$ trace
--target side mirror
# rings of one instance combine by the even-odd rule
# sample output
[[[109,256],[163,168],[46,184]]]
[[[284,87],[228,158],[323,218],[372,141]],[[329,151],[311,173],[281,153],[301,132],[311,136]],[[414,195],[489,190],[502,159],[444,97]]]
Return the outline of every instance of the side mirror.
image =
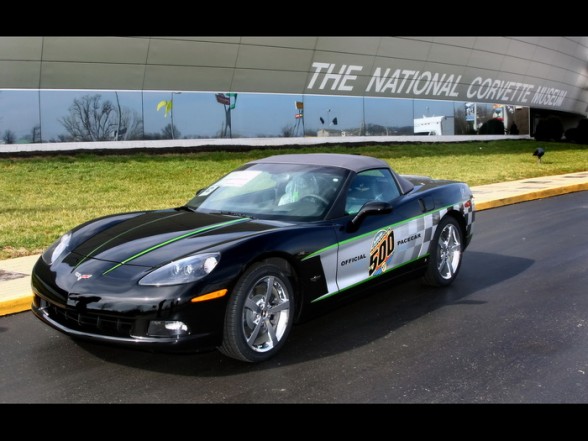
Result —
[[[355,216],[349,223],[348,230],[353,231],[357,229],[363,220],[366,216],[386,214],[392,212],[393,206],[389,202],[371,201],[366,203],[365,203],[359,211]]]

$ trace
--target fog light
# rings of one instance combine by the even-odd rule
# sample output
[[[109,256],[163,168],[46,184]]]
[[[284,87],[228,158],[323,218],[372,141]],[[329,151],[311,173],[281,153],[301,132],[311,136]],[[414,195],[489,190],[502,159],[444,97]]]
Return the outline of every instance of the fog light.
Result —
[[[148,336],[155,337],[174,337],[189,334],[189,330],[187,325],[180,321],[163,321],[157,320],[155,321],[150,321],[147,333]]]

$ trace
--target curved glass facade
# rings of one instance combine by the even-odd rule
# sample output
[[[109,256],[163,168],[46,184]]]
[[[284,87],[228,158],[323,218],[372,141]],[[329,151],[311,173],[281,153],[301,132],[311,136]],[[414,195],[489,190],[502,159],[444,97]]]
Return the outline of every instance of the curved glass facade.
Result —
[[[588,111],[588,37],[576,36],[477,36],[256,36],[139,36],[135,37],[51,36],[0,36],[0,141],[5,144],[145,140],[287,137],[433,135],[438,136],[513,133],[532,137],[538,120],[551,116],[561,118],[564,128],[575,127]],[[518,128],[511,132],[513,121]]]
[[[490,133],[484,123],[492,119],[502,121],[505,134],[509,132],[514,121],[520,135],[529,135],[529,107],[491,103],[403,98],[363,97],[334,95],[168,91],[57,90],[36,90],[0,89],[0,126],[1,144],[14,144],[65,142],[94,142],[136,140],[288,137],[354,136],[447,135],[500,134],[493,125]]]

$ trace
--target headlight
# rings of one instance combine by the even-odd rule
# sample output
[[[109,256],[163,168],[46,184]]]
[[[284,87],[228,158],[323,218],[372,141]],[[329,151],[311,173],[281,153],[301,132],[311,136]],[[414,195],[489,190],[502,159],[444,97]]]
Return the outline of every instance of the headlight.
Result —
[[[220,260],[220,253],[207,253],[188,257],[167,264],[155,270],[148,274],[139,281],[139,285],[158,286],[182,284],[196,281],[208,274],[216,267]]]
[[[72,237],[71,232],[68,232],[59,239],[44,252],[42,256],[44,261],[48,264],[51,265],[65,253],[69,251],[69,245]]]

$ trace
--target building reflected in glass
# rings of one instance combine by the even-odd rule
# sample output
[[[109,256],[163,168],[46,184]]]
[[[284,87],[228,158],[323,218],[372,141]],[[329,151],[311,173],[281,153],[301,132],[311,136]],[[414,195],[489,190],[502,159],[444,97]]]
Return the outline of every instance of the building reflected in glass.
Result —
[[[95,142],[178,139],[352,136],[381,136],[498,134],[497,129],[507,134],[514,121],[521,135],[529,135],[529,107],[457,101],[345,96],[227,92],[153,91],[71,90],[25,90],[7,89],[0,91],[0,126],[1,144],[73,142]],[[486,124],[491,120],[499,121],[503,124]]]

